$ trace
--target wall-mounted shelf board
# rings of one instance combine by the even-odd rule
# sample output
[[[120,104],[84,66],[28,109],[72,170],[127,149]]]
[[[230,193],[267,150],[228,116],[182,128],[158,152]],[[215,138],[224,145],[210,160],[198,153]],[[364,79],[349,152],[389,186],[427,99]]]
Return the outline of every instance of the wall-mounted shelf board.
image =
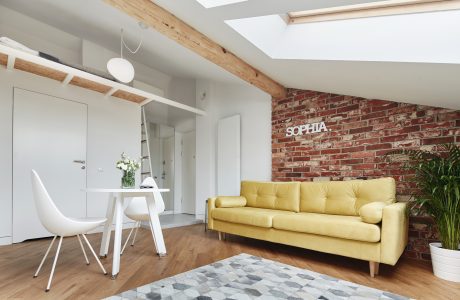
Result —
[[[12,48],[0,44],[0,65],[4,65],[8,71],[19,70],[45,77],[62,82],[63,86],[69,84],[110,96],[136,103],[142,106],[152,101],[156,101],[171,106],[191,112],[200,115],[207,114],[202,110],[135,88],[94,75],[41,57],[37,56]]]

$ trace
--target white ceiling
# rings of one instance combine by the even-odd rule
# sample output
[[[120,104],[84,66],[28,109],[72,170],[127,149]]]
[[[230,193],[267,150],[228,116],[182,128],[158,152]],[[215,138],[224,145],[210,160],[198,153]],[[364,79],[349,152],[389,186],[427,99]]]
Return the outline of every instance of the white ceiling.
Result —
[[[282,15],[294,11],[374,1],[344,0],[250,0],[206,9],[197,0],[156,0],[155,2],[260,70],[287,87],[299,88],[378,99],[383,99],[460,109],[460,64],[448,64],[368,61],[324,60],[292,60],[271,58],[226,24],[226,20],[276,14]],[[34,0],[0,0],[0,4],[7,6],[68,32],[86,39],[97,42],[117,52],[119,27],[124,27],[133,44],[137,42],[138,28],[136,22],[99,0]],[[172,76],[202,78],[209,78],[220,81],[242,82],[232,75],[159,34],[149,29],[145,45],[136,60]]]

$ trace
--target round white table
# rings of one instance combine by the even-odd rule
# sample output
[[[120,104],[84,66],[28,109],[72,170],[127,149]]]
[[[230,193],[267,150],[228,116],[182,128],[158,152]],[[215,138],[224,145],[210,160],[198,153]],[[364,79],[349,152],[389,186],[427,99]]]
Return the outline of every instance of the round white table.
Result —
[[[100,252],[100,257],[107,257],[113,221],[115,220],[115,228],[112,273],[112,279],[116,279],[120,269],[120,258],[123,218],[123,207],[125,199],[136,197],[145,197],[149,212],[152,229],[152,233],[156,252],[160,257],[166,255],[166,249],[160,223],[159,218],[159,214],[163,212],[165,208],[163,200],[160,193],[171,191],[168,189],[153,188],[149,189],[125,189],[117,188],[113,189],[109,188],[89,188],[84,191],[95,193],[109,193],[109,199],[106,216],[107,220],[104,229],[102,237]]]

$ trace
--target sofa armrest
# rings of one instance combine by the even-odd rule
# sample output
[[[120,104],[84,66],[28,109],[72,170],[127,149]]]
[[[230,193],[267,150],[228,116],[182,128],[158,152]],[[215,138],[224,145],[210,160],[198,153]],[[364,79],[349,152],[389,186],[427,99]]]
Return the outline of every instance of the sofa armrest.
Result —
[[[408,242],[408,224],[407,203],[402,202],[398,202],[387,206],[383,209],[382,227],[381,244],[381,262],[386,264],[395,265],[403,252]]]
[[[207,228],[209,229],[213,229],[213,225],[212,210],[216,208],[216,207],[215,203],[217,198],[215,197],[211,198],[208,198],[207,217]]]
[[[216,198],[215,205],[218,208],[225,208],[238,207],[242,207],[246,206],[247,201],[245,197],[241,196],[220,196]]]

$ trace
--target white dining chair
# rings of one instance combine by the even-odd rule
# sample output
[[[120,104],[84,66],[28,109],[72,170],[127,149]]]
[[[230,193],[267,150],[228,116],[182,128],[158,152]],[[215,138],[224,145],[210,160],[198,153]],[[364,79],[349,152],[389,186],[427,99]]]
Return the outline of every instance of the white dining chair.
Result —
[[[152,233],[154,233],[150,219],[149,212],[147,204],[145,197],[133,197],[124,212],[127,217],[137,222],[135,224],[131,229],[121,251],[122,255],[134,230],[134,235],[131,244],[132,247],[134,244],[138,230],[142,223],[143,222],[149,222]],[[154,195],[156,207],[156,213],[160,213],[164,211],[164,202],[160,192],[154,192]],[[152,177],[146,177],[142,183],[142,186],[147,186],[159,189],[155,181]],[[158,253],[158,248],[154,237],[155,248]]]
[[[36,272],[33,277],[37,277],[57,237],[59,237],[59,241],[47,286],[45,291],[48,292],[50,288],[62,243],[64,237],[77,236],[79,243],[84,255],[87,265],[89,265],[89,261],[80,236],[82,236],[103,272],[105,276],[107,273],[85,235],[88,231],[92,230],[106,222],[106,218],[72,218],[64,216],[55,204],[49,195],[39,176],[35,170],[32,170],[32,185],[34,200],[39,218],[43,226],[54,236]]]

